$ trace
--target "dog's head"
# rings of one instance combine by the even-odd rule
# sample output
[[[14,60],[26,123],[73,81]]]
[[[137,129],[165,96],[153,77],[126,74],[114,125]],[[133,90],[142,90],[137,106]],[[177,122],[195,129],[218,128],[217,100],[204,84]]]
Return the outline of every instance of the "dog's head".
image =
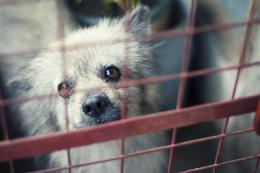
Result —
[[[147,42],[138,40],[136,36],[150,35],[149,16],[147,7],[138,6],[132,13],[128,14],[120,20],[103,20],[98,25],[91,28],[81,29],[65,38],[64,40],[53,44],[48,50],[44,51],[37,57],[30,62],[26,75],[32,86],[31,94],[59,93],[59,98],[55,97],[51,103],[57,117],[60,125],[64,127],[64,116],[66,109],[69,116],[69,124],[71,128],[75,128],[94,125],[120,119],[122,98],[126,97],[126,103],[127,115],[137,115],[141,113],[141,109],[144,109],[146,101],[151,102],[155,91],[154,87],[138,86],[134,86],[126,88],[114,88],[115,84],[124,81],[126,77],[129,79],[139,79],[151,75],[151,57],[150,48]]]

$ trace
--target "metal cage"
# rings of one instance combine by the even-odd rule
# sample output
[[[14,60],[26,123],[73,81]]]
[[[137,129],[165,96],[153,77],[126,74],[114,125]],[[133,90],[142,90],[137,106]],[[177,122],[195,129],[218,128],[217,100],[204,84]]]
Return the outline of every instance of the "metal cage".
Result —
[[[115,160],[121,160],[121,172],[124,172],[123,167],[124,159],[157,151],[168,150],[169,154],[168,173],[172,172],[175,155],[175,149],[179,147],[194,145],[209,141],[216,140],[218,144],[216,149],[214,162],[210,164],[199,167],[180,171],[183,173],[198,172],[206,170],[210,170],[214,173],[218,167],[254,160],[254,167],[250,171],[256,173],[259,171],[259,167],[260,153],[232,160],[220,162],[219,159],[223,145],[224,139],[242,134],[251,133],[255,131],[259,134],[260,124],[259,118],[260,116],[259,94],[235,99],[235,95],[242,68],[243,69],[249,68],[260,65],[260,61],[255,62],[245,63],[246,49],[253,26],[259,24],[259,18],[254,18],[254,14],[257,6],[258,0],[251,0],[248,18],[242,21],[196,27],[194,26],[197,7],[197,0],[190,0],[191,2],[186,28],[175,29],[154,34],[150,37],[144,36],[139,37],[140,40],[155,40],[183,36],[185,37],[184,50],[184,56],[182,61],[181,72],[177,74],[172,74],[152,77],[136,80],[129,80],[118,83],[115,87],[118,88],[140,85],[158,83],[170,80],[179,80],[179,85],[176,109],[167,111],[154,113],[149,115],[127,119],[122,114],[122,120],[102,125],[88,129],[69,130],[38,136],[33,136],[16,139],[9,139],[4,108],[5,106],[35,99],[47,98],[53,94],[36,96],[32,98],[25,97],[21,97],[13,99],[0,98],[1,122],[1,127],[4,139],[0,143],[0,162],[9,163],[9,172],[14,173],[13,160],[51,152],[58,150],[67,149],[68,165],[65,167],[34,171],[43,173],[75,169],[79,167],[87,166]],[[236,28],[239,27],[245,27],[245,34],[243,37],[243,45],[240,54],[239,63],[235,65],[229,66],[209,68],[192,71],[188,71],[188,65],[190,61],[192,42],[194,35],[208,32],[219,31]],[[72,165],[70,157],[70,148],[77,147],[119,138],[124,139],[131,136],[160,131],[164,130],[172,130],[172,139],[169,145],[157,147],[129,153],[124,153],[124,142],[122,142],[121,155],[112,158],[108,158],[78,165]],[[236,76],[232,91],[232,95],[229,99],[190,107],[183,107],[183,99],[188,79],[232,70],[236,72]],[[180,142],[176,141],[177,133],[179,128],[198,124],[211,121],[224,118],[224,124],[220,133],[215,135],[182,141]],[[231,133],[227,131],[230,117],[253,112],[255,112],[255,120],[251,128],[239,130]],[[64,33],[63,8],[62,1],[57,0],[58,34],[58,38],[64,38]],[[30,3],[31,0],[1,0],[0,7],[11,5],[18,5],[21,3]],[[9,58],[12,54],[5,54],[1,53],[1,58]],[[125,110],[125,97],[122,101],[122,109]],[[14,54],[21,54],[27,52],[15,52]],[[124,40],[117,40],[127,43],[128,39]],[[65,118],[67,123],[68,119],[66,114]],[[90,45],[81,45],[84,46],[92,46]],[[37,50],[30,50],[29,52]]]

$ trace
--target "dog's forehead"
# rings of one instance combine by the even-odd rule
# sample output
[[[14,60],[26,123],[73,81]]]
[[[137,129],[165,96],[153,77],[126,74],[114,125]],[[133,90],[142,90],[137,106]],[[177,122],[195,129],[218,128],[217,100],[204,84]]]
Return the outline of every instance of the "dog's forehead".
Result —
[[[96,26],[88,28],[80,29],[76,32],[72,33],[66,38],[65,42],[70,44],[77,43],[84,44],[87,46],[98,44],[101,42],[105,44],[111,44],[111,42],[113,42],[125,39],[130,35],[126,31],[126,29],[123,23],[119,21],[109,21],[105,20]]]
[[[136,42],[125,42],[126,38],[129,36],[119,24],[114,26],[108,25],[103,24],[103,25],[79,31],[70,37],[65,40],[66,44],[69,48],[66,52],[66,54],[68,65],[75,66],[81,71],[93,72],[102,66],[114,65],[121,66],[125,63],[132,65],[138,62],[137,47],[138,47]]]
[[[113,65],[117,66],[119,68],[123,68],[124,64],[128,64],[131,66],[136,66],[138,57],[136,53],[132,50],[131,55],[128,53],[130,49],[126,50],[126,46],[122,43],[114,43],[116,44],[108,45],[97,45],[88,47],[83,49],[80,54],[77,53],[73,56],[76,56],[75,60],[71,65],[76,67],[72,67],[78,72],[84,72],[83,74],[95,73],[95,74],[101,69],[108,66]]]

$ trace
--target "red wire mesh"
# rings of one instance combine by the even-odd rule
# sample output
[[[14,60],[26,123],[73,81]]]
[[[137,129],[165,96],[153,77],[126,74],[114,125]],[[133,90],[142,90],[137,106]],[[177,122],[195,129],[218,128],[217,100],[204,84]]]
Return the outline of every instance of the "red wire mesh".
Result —
[[[57,13],[58,25],[58,30],[57,32],[58,40],[63,40],[65,36],[65,32],[64,25],[65,27],[64,20],[64,4],[62,0],[58,0],[56,1]],[[62,44],[61,42],[60,53],[62,58],[63,74],[64,79],[67,75],[66,68],[66,60],[64,56],[66,49],[63,42]],[[65,130],[68,131],[69,131],[69,121],[67,104],[67,100],[65,98],[64,100],[64,107],[65,113],[64,117],[65,121]],[[72,165],[71,160],[71,155],[69,147],[66,151],[67,155],[67,161],[68,167],[69,167]],[[68,171],[70,173],[71,173],[71,169],[69,168]]]
[[[181,73],[187,73],[188,69],[189,59],[191,55],[191,51],[189,51],[191,48],[192,40],[192,36],[194,35],[186,35],[185,40],[184,47],[184,55],[182,65]],[[196,5],[197,1],[196,0],[192,0],[189,14],[187,22],[187,26],[186,30],[188,31],[193,29],[194,21],[195,23],[196,9]],[[186,80],[185,78],[180,78],[179,88],[178,92],[176,109],[178,110],[181,109],[183,101],[184,93],[185,88]],[[174,149],[173,147],[170,151],[170,153],[168,165],[168,173],[171,173],[172,171],[172,164],[174,156]],[[176,143],[177,129],[175,128],[172,133],[173,133],[171,142],[172,144]]]
[[[249,24],[246,25],[246,29],[244,38],[242,48],[240,53],[239,64],[240,65],[244,64],[246,51],[247,46],[249,43],[249,38],[252,31],[252,27],[253,25],[249,23]],[[235,80],[234,89],[233,87],[231,99],[234,100],[238,84],[239,77],[241,72],[241,68],[238,68]],[[215,159],[214,164],[217,164],[219,159],[220,154],[223,143],[224,136],[219,140],[219,142],[217,150]],[[251,1],[248,17],[248,21],[252,20],[254,16],[253,17],[255,8],[257,2],[255,1]],[[229,121],[229,117],[227,118],[226,119],[222,130],[222,134],[224,134],[226,133]],[[216,167],[213,167],[213,169],[212,173],[215,173],[216,171]]]
[[[197,4],[197,0],[191,0],[191,4],[187,21],[187,27],[184,29],[176,29],[155,34],[151,36],[139,36],[136,38],[128,38],[120,40],[115,40],[114,42],[125,42],[125,65],[128,61],[128,42],[134,39],[146,41],[185,36],[184,51],[181,72],[176,74],[156,76],[135,80],[128,80],[128,69],[127,65],[125,66],[123,75],[126,80],[114,85],[114,88],[124,88],[141,85],[158,83],[170,80],[179,80],[179,86],[176,110],[154,113],[148,116],[126,119],[125,120],[127,99],[127,95],[124,96],[121,103],[121,120],[119,121],[88,129],[81,129],[74,131],[69,130],[68,123],[69,120],[67,111],[64,117],[66,125],[66,131],[50,134],[23,138],[19,139],[9,140],[7,126],[5,118],[4,106],[30,101],[36,99],[38,100],[45,99],[51,96],[59,96],[55,93],[50,93],[46,95],[36,95],[32,97],[21,97],[13,99],[3,99],[2,94],[0,96],[1,126],[3,133],[4,139],[0,144],[0,162],[8,161],[11,173],[15,173],[12,160],[63,149],[67,150],[67,166],[58,168],[53,168],[44,170],[34,171],[43,173],[67,170],[75,169],[79,167],[102,163],[117,160],[121,160],[120,172],[124,173],[124,159],[162,150],[169,150],[168,173],[172,172],[172,167],[175,156],[174,152],[176,148],[214,140],[218,140],[218,146],[213,164],[183,171],[182,173],[198,172],[211,169],[215,173],[216,169],[221,166],[242,162],[248,160],[255,160],[256,164],[252,171],[256,173],[259,169],[260,152],[254,155],[221,162],[219,160],[224,139],[229,137],[247,133],[252,133],[254,128],[246,129],[233,132],[227,132],[229,117],[245,113],[255,112],[260,95],[258,95],[236,99],[235,96],[240,75],[242,69],[246,69],[260,64],[260,61],[245,63],[247,45],[252,31],[252,26],[260,23],[260,19],[253,17],[256,10],[257,0],[252,0],[250,6],[248,18],[244,21],[238,22],[208,25],[209,26],[194,27],[194,24]],[[208,32],[226,30],[245,26],[246,29],[240,54],[239,63],[232,66],[208,68],[194,71],[188,71],[188,65],[190,60],[193,35]],[[183,108],[183,99],[185,92],[186,80],[195,77],[218,73],[228,71],[236,71],[236,76],[230,100],[213,103],[209,103],[198,106],[187,108]],[[70,148],[85,145],[111,140],[121,138],[122,142],[121,155],[116,157],[99,160],[77,165],[72,164],[70,153]],[[156,147],[130,153],[125,153],[124,148],[125,143],[124,139],[131,136],[164,130],[173,129],[171,144],[164,146]],[[221,134],[176,143],[177,128],[215,120],[221,118],[226,118]],[[57,34],[59,40],[65,37],[64,24],[64,6],[62,0],[56,0],[57,4],[57,13],[58,29]],[[41,49],[18,52],[0,52],[0,58],[10,58],[15,55],[27,54],[37,52]],[[0,6],[11,5],[16,5],[20,3],[29,3],[34,0],[11,0],[7,1],[0,1]],[[75,45],[72,47],[60,46],[61,57],[67,49],[76,49],[85,46],[91,46],[97,43],[87,43],[83,45]],[[101,88],[94,88],[85,90],[79,90],[74,92],[81,92],[97,90]],[[63,68],[64,77],[66,74],[66,62],[64,57]],[[65,110],[67,110],[66,103],[64,103]],[[111,41],[102,44],[111,44]],[[37,148],[31,147],[37,145]],[[131,131],[127,130],[131,127]],[[18,149],[23,147],[23,150]],[[83,139],[90,139],[87,141]],[[156,124],[151,122],[157,122]]]

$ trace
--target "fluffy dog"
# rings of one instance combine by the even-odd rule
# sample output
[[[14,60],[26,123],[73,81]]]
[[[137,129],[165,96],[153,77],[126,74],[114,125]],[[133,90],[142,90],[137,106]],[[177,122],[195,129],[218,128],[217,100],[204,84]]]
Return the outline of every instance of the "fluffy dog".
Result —
[[[22,96],[48,95],[53,93],[54,95],[38,100],[34,100],[11,107],[9,121],[16,136],[23,136],[44,134],[56,131],[65,130],[65,113],[69,116],[69,129],[86,128],[120,119],[120,103],[125,94],[127,94],[127,117],[149,113],[155,111],[157,106],[163,105],[156,102],[158,93],[156,85],[148,85],[123,89],[116,89],[112,86],[123,80],[126,74],[123,68],[127,65],[129,79],[136,79],[153,75],[153,60],[149,43],[137,39],[126,43],[121,41],[129,37],[134,38],[139,35],[149,35],[150,31],[147,8],[139,7],[130,14],[126,16],[121,20],[104,20],[97,26],[72,33],[73,24],[66,14],[65,23],[66,33],[71,33],[63,40],[53,43],[46,49],[34,55],[26,56],[28,63],[20,58],[2,58],[0,68],[4,85],[8,82],[7,96],[13,97]],[[57,25],[54,1],[39,1],[25,5],[0,8],[0,26],[1,39],[0,52],[21,51],[28,49],[42,47],[56,40]],[[242,30],[219,33],[209,33],[197,36],[194,40],[196,46],[194,52],[197,56],[192,62],[200,64],[198,68],[232,65],[237,64],[240,52]],[[198,4],[198,12],[197,19],[201,25],[207,24],[226,22],[228,17],[233,21],[241,18],[240,14],[245,13],[249,0],[238,0],[235,10],[232,3],[222,0],[218,1],[200,0]],[[198,80],[198,87],[197,96],[202,97],[201,102],[207,102],[214,100],[225,100],[231,97],[231,89],[233,88],[235,73],[225,73],[202,79],[202,86]],[[78,164],[103,159],[120,155],[121,139],[107,142],[71,149],[72,164]],[[125,172],[149,172],[156,173],[165,172],[168,155],[163,152],[158,152],[132,158],[125,159],[124,166]],[[234,159],[248,147],[251,155],[257,152],[259,141],[254,135],[243,138],[246,143],[242,146],[235,140],[229,140],[224,147],[220,160]],[[29,168],[19,168],[18,173],[34,169],[44,169],[52,167],[67,166],[66,151],[60,151],[41,157],[35,157],[29,164]],[[168,144],[168,139],[164,133],[128,138],[126,142],[126,152],[130,152],[151,147]],[[259,93],[259,76],[259,71],[257,67],[242,71],[237,94],[239,96]],[[96,165],[72,169],[72,172],[120,172],[120,161],[113,161]],[[259,60],[259,27],[255,26],[247,59],[250,63]],[[250,128],[252,120],[246,116],[241,119],[231,119],[229,128],[233,130],[238,126]],[[179,153],[180,157],[176,160],[177,166],[184,167],[198,160],[197,156],[194,160],[184,152]],[[221,172],[246,172],[251,165],[221,168]],[[200,145],[201,155],[212,152],[211,148]],[[189,9],[190,1],[180,1],[184,11]],[[164,62],[159,59],[162,69],[168,71],[166,66],[172,58]],[[201,134],[197,129],[184,135]],[[179,46],[184,44],[182,42],[171,47],[179,50]],[[223,127],[214,122],[218,131]],[[256,17],[259,12],[259,3],[257,1],[257,10]],[[166,91],[163,97],[170,96]],[[174,57],[183,57],[177,55],[175,50]],[[205,160],[212,160],[213,157],[209,157]],[[223,15],[223,11],[227,12],[227,16]],[[173,102],[166,102],[171,106]],[[33,16],[30,11],[34,11]],[[175,165],[174,169],[178,170]]]
[[[54,92],[54,95],[44,99],[29,101],[19,105],[11,109],[16,130],[21,131],[23,136],[43,134],[66,129],[65,114],[68,113],[68,129],[86,128],[97,125],[120,119],[120,103],[125,94],[127,97],[127,111],[126,116],[140,115],[155,111],[156,109],[157,90],[155,85],[150,85],[131,87],[124,89],[115,89],[113,85],[125,79],[126,73],[129,79],[137,79],[149,76],[153,74],[152,67],[152,58],[149,43],[142,41],[137,41],[137,39],[127,42],[120,41],[130,37],[134,38],[138,36],[150,34],[149,17],[149,12],[146,7],[138,6],[132,13],[127,15],[122,20],[103,20],[95,27],[84,29],[80,29],[62,40],[54,43],[40,53],[21,69],[19,74],[10,83],[9,88],[9,92],[16,96],[23,96],[48,95]],[[107,158],[120,155],[121,147],[121,139],[107,142],[85,146],[71,150],[71,156],[72,164],[78,164]],[[164,171],[166,166],[166,155],[162,152],[158,152],[138,157],[126,159],[124,165],[125,172],[144,172],[159,173]],[[126,140],[126,152],[136,151],[140,149],[166,144],[167,140],[165,134],[163,133],[130,138]],[[67,166],[67,161],[66,152],[61,151],[53,153],[43,157],[38,157],[33,160],[37,168],[46,168],[63,166]],[[119,160],[71,170],[76,173],[83,172],[93,173],[100,172],[105,173],[114,172],[112,173],[120,172],[120,160]],[[126,66],[127,71],[123,70]],[[45,163],[41,160],[47,160]]]

